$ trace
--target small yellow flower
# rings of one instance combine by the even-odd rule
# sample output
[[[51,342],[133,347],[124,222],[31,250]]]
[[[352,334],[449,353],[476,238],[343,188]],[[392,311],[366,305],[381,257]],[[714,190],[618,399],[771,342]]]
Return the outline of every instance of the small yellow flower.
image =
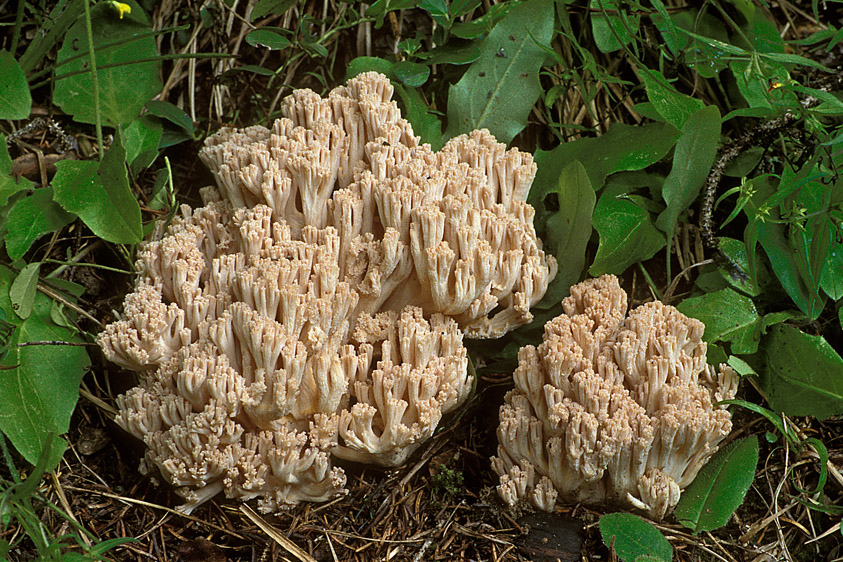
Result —
[[[116,1],[117,0],[111,0],[110,3],[119,13],[119,18],[122,19],[125,14],[131,14],[131,6],[125,3]]]

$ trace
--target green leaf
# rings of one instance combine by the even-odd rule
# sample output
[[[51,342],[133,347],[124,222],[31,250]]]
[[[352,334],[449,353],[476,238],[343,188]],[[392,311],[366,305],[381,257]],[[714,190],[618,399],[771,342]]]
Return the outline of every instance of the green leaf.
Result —
[[[546,251],[555,256],[558,264],[563,264],[545,294],[543,302],[551,306],[557,303],[568,294],[569,287],[578,282],[585,264],[586,247],[592,232],[591,223],[596,201],[596,196],[583,166],[578,160],[568,164],[562,171],[558,179],[557,196],[559,209],[548,218],[546,225],[546,234],[542,237],[546,242]]]
[[[606,547],[612,546],[620,559],[626,562],[631,562],[642,556],[648,556],[664,562],[670,562],[673,557],[673,548],[664,536],[653,526],[639,517],[630,513],[618,513],[604,514],[599,521],[600,534]]]
[[[394,64],[393,69],[396,78],[404,85],[413,88],[420,87],[426,82],[430,74],[430,69],[427,65],[406,61],[402,61]]]
[[[253,22],[268,15],[282,15],[293,6],[297,3],[296,0],[258,0],[252,10],[249,20]]]
[[[791,416],[804,416],[811,415],[821,420],[843,413],[843,359],[822,336],[811,336],[792,326],[779,324],[772,327],[763,343],[766,363],[760,382],[773,410]]]
[[[151,100],[146,103],[146,107],[149,113],[173,124],[184,131],[189,137],[193,138],[195,134],[193,122],[185,111],[171,103],[165,101]]]
[[[151,165],[158,155],[158,148],[162,135],[162,125],[158,119],[147,114],[142,117],[134,120],[128,126],[119,128],[119,134],[126,151],[126,160],[130,165],[131,170],[135,174]]]
[[[729,261],[729,266],[719,266],[717,269],[722,278],[735,288],[751,296],[756,297],[761,294],[761,289],[750,274],[750,268],[749,261],[746,254],[746,247],[744,243],[738,240],[725,237],[718,238],[718,246],[725,256]]]
[[[678,129],[682,128],[686,121],[695,113],[704,108],[704,103],[700,100],[680,93],[670,86],[667,80],[659,71],[651,69],[641,69],[641,76],[649,101],[663,119]]]
[[[393,63],[384,59],[377,57],[357,57],[350,62],[347,67],[345,79],[348,80],[364,72],[378,72],[388,77],[393,75]]]
[[[0,134],[0,207],[7,205],[9,198],[18,192],[32,187],[32,182],[25,177],[15,178],[11,176],[13,164],[8,152],[5,135]]]
[[[820,286],[825,293],[833,300],[838,300],[843,298],[843,246],[840,242],[834,241],[829,248],[820,278]]]
[[[404,86],[400,84],[394,84],[395,90],[403,104],[403,116],[412,124],[414,133],[420,136],[423,143],[429,143],[434,151],[442,148],[442,140],[441,123],[438,117],[431,111],[418,89]]]
[[[110,242],[131,244],[139,242],[143,238],[140,207],[129,187],[125,162],[125,151],[122,147],[118,136],[101,162],[79,161],[66,160],[57,163],[57,173],[53,180],[55,191],[55,201],[68,211],[76,213],[97,236]]]
[[[706,326],[704,340],[711,343],[719,341],[731,342],[732,353],[749,354],[756,353],[761,335],[761,319],[752,300],[728,288],[712,293],[687,299],[678,305],[677,309],[684,314],[702,321]]]
[[[36,189],[32,194],[22,198],[16,202],[10,211],[6,223],[7,234],[5,242],[8,254],[13,261],[21,258],[29,249],[32,243],[42,235],[53,232],[62,228],[73,221],[77,217],[67,212],[53,201],[53,187]]]
[[[730,355],[727,360],[727,364],[735,370],[741,377],[750,376],[757,376],[756,372],[751,365],[742,359],[733,355]]]
[[[82,338],[74,331],[57,325],[50,319],[51,299],[37,292],[31,316],[24,321],[10,315],[18,329],[8,354],[0,363],[2,367],[14,367],[3,371],[0,377],[0,402],[4,405],[0,412],[0,429],[29,463],[35,464],[51,433],[58,435],[68,432],[70,418],[77,401],[79,384],[90,363],[85,347],[48,345],[36,345],[17,347],[18,343],[38,341],[65,341],[80,342]],[[11,311],[12,304],[8,296],[15,272],[0,265],[0,310]],[[66,445],[62,439],[55,439],[47,470],[56,467]]]
[[[97,3],[91,10],[99,89],[100,108],[104,122],[115,127],[122,123],[127,123],[137,117],[145,103],[161,91],[160,61],[138,62],[140,60],[158,56],[155,37],[149,36],[111,47],[101,46],[131,36],[150,32],[152,29],[142,8],[133,0],[125,0],[131,7],[131,13],[120,19],[116,11],[106,2]],[[96,120],[86,29],[84,18],[79,18],[68,31],[58,54],[58,64],[62,65],[58,72],[53,101],[78,122],[95,124]],[[76,71],[84,72],[72,76],[62,77]],[[120,65],[109,68],[103,67],[113,64]],[[82,56],[73,60],[68,60],[78,55]]]
[[[591,0],[589,6],[591,14],[590,20],[595,43],[600,51],[604,53],[609,53],[620,49],[631,41],[640,24],[640,16],[628,14],[623,8],[623,4],[615,0]]]
[[[25,266],[15,278],[9,290],[9,297],[15,314],[22,320],[26,320],[31,314],[35,299],[40,270],[41,262],[36,262]]]
[[[292,43],[285,35],[287,31],[281,28],[265,27],[251,31],[246,37],[246,42],[255,47],[265,47],[271,50],[281,50],[289,47]]]
[[[785,225],[767,221],[758,223],[758,238],[770,261],[773,271],[784,289],[793,301],[805,315],[814,320],[818,317],[825,303],[823,298],[809,285],[801,274],[796,252],[787,238]]]
[[[665,181],[662,194],[668,208],[657,218],[656,225],[671,238],[680,215],[697,197],[715,159],[720,131],[720,115],[716,106],[708,106],[693,114],[684,124],[674,153],[672,169]]]
[[[562,143],[556,148],[550,151],[536,150],[535,160],[538,165],[538,171],[527,200],[537,209],[546,195],[556,189],[558,178],[563,168],[570,162],[578,160],[582,163],[588,174],[590,182],[596,191],[602,189],[609,174],[622,171],[640,170],[661,160],[673,146],[680,133],[671,125],[663,123],[652,123],[640,126],[634,126],[617,123],[611,125],[606,134],[596,138],[583,138],[570,142]]]
[[[27,80],[20,66],[12,54],[5,50],[0,52],[0,119],[16,120],[28,118],[31,110],[32,101]]]
[[[653,226],[648,212],[626,198],[604,197],[600,198],[594,211],[593,224],[599,235],[599,246],[593,263],[589,269],[591,275],[596,276],[606,273],[620,274],[630,265],[650,258],[665,245],[664,236]]]
[[[471,42],[460,46],[456,46],[449,43],[435,48],[423,54],[428,57],[424,60],[428,65],[441,64],[446,64],[461,65],[470,64],[477,60],[481,54],[480,47],[477,43]]]
[[[545,51],[553,35],[554,14],[550,0],[529,0],[513,8],[494,28],[482,42],[480,58],[469,67],[459,82],[450,87],[448,99],[448,127],[446,133],[448,138],[477,129],[486,128],[501,142],[508,144],[526,125],[529,114],[542,91],[539,81],[539,71],[545,59]]]
[[[722,447],[700,471],[694,480],[682,494],[674,513],[679,522],[696,533],[713,530],[725,525],[734,511],[740,506],[753,480],[759,456],[758,438],[751,436],[732,442]]]

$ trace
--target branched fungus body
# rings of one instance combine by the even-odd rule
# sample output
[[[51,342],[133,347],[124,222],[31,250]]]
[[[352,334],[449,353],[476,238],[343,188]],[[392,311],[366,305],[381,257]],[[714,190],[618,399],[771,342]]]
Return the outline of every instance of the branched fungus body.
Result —
[[[650,302],[627,313],[627,296],[614,276],[605,276],[575,285],[563,303],[564,314],[546,324],[542,345],[522,347],[514,377],[515,389],[509,392],[500,411],[498,455],[491,462],[500,479],[499,494],[510,505],[524,499],[544,510],[552,510],[557,500],[597,504],[620,503],[639,508],[659,520],[677,504],[681,493],[732,428],[728,410],[713,403],[735,396],[738,378],[732,369],[721,364],[719,372],[706,363],[706,345],[702,340],[704,325],[659,302]]]
[[[283,116],[270,128],[226,129],[209,138],[201,156],[217,177],[217,187],[203,189],[204,208],[187,208],[138,253],[136,289],[126,297],[122,319],[109,325],[98,340],[108,359],[141,373],[140,384],[119,398],[118,424],[147,443],[146,465],[155,467],[187,499],[187,511],[221,491],[231,498],[258,498],[260,507],[269,511],[297,501],[321,501],[343,490],[346,477],[330,456],[389,466],[401,464],[433,432],[443,415],[464,403],[473,384],[462,336],[495,338],[531,320],[530,307],[542,297],[557,268],[554,259],[543,252],[532,225],[533,209],[524,201],[536,170],[531,155],[507,149],[484,130],[450,140],[439,153],[421,144],[391,98],[392,88],[387,78],[370,72],[356,77],[323,98],[308,90],[296,91],[284,101]]]

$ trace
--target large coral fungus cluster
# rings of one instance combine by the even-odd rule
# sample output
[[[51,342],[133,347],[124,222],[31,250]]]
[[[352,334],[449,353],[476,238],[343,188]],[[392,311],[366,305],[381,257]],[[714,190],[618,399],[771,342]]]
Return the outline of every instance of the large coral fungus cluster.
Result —
[[[207,140],[202,156],[217,177],[218,188],[203,189],[205,208],[187,209],[139,252],[137,288],[126,297],[122,319],[109,325],[98,340],[109,360],[141,372],[140,384],[119,398],[118,423],[148,444],[146,460],[184,495],[188,510],[221,491],[234,498],[259,498],[259,506],[269,510],[302,500],[320,501],[343,490],[345,475],[331,464],[331,456],[391,466],[401,464],[435,429],[442,416],[465,401],[472,386],[462,337],[496,337],[531,320],[530,306],[542,297],[557,265],[542,252],[532,226],[533,209],[524,202],[536,168],[530,155],[506,149],[484,130],[453,139],[436,154],[416,138],[392,101],[390,81],[379,75],[365,73],[322,98],[308,90],[297,91],[284,101],[283,117],[270,128],[226,129]]]
[[[652,518],[661,519],[679,500],[681,490],[688,485],[731,428],[729,412],[713,403],[735,396],[738,375],[722,364],[718,372],[706,363],[706,344],[701,341],[704,325],[657,301],[636,308],[626,315],[627,297],[614,276],[605,276],[575,285],[563,303],[564,313],[547,324],[542,345],[520,349],[518,367],[514,374],[515,389],[509,392],[500,411],[498,456],[491,461],[500,478],[499,493],[510,505],[525,499],[543,510],[552,510],[557,500],[590,503],[622,503],[646,511]]]

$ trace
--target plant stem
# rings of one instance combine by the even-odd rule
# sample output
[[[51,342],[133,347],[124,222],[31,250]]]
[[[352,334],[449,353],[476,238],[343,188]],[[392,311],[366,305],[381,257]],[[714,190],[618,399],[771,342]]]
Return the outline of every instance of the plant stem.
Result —
[[[10,46],[10,53],[14,56],[18,46],[23,19],[23,17],[25,6],[25,2],[19,2],[17,8],[16,18],[11,45]]]
[[[86,30],[90,60],[92,77],[92,84],[94,103],[94,110],[96,118],[96,134],[98,147],[99,159],[102,160],[104,156],[101,115],[99,95],[99,88],[93,37],[90,4],[90,0],[84,0]]]

